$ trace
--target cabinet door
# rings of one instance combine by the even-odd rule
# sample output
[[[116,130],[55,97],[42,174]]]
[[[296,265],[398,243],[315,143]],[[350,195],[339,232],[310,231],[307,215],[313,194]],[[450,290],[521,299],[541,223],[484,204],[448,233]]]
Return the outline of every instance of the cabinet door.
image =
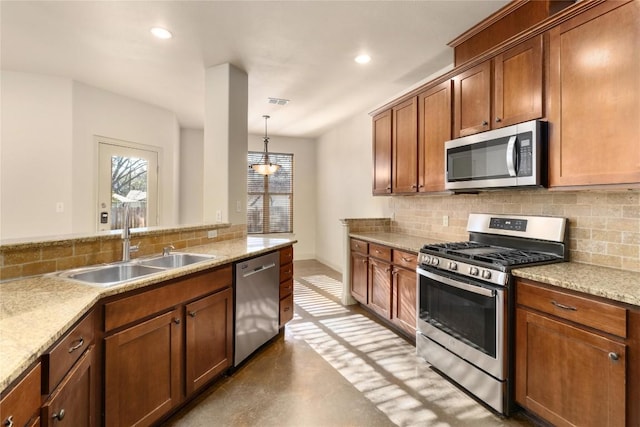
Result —
[[[416,331],[416,297],[417,277],[415,271],[394,267],[393,274],[393,289],[392,320],[404,330],[413,336]]]
[[[625,391],[626,349],[625,345],[596,334],[518,307],[517,311],[516,366],[516,402],[557,426],[625,426]]]
[[[494,57],[494,115],[492,128],[497,128],[543,117],[543,77],[542,36],[538,36]]]
[[[105,425],[112,426],[150,425],[179,403],[181,397],[180,386],[182,372],[181,351],[182,335],[181,310],[175,309],[105,338]]]
[[[460,137],[488,130],[490,129],[491,104],[491,61],[487,61],[464,72],[453,78],[454,84],[454,97],[455,101],[454,116],[454,137]]]
[[[550,30],[550,57],[548,118],[551,124],[550,129],[549,186],[562,186],[634,183],[640,182],[640,56],[640,32],[637,27],[640,20],[640,1],[625,2],[605,2]]]
[[[392,138],[392,120],[391,109],[375,116],[373,120],[373,195],[391,194],[391,156],[392,146],[391,142]]]
[[[96,393],[94,381],[94,365],[93,361],[94,353],[93,345],[84,353],[51,396],[43,406],[41,423],[43,427],[54,426],[91,426],[96,425],[94,408],[96,397]]]
[[[380,261],[373,258],[369,258],[369,301],[368,306],[386,319],[390,319],[391,309],[391,263]]]
[[[202,298],[186,306],[186,391],[189,395],[231,366],[233,337],[233,291],[229,288],[206,297]]]
[[[420,94],[418,98],[418,192],[444,191],[444,142],[451,139],[452,119],[452,81],[449,80]]]
[[[368,304],[368,256],[360,254],[356,252],[351,252],[351,294],[356,300],[363,304]]]
[[[411,99],[393,107],[392,128],[392,193],[415,193],[417,190],[418,169],[417,126],[417,100],[415,97]]]
[[[42,368],[40,363],[39,363],[29,371],[20,382],[7,393],[3,392],[0,401],[0,425],[5,426],[15,425],[16,426],[23,426],[33,419],[35,414],[40,412],[41,398],[41,376]]]

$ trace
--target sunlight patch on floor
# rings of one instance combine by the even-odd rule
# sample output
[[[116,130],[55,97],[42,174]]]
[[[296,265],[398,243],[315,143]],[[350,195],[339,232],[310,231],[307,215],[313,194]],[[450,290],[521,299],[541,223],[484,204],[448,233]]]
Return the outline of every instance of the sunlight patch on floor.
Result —
[[[347,313],[348,309],[337,303],[336,303],[314,291],[305,285],[295,280],[294,285],[295,304],[311,315],[317,317]]]
[[[310,276],[305,276],[301,278],[310,284],[317,287],[322,290],[330,294],[339,299],[341,298],[342,292],[343,283],[339,281],[325,275],[312,275]]]

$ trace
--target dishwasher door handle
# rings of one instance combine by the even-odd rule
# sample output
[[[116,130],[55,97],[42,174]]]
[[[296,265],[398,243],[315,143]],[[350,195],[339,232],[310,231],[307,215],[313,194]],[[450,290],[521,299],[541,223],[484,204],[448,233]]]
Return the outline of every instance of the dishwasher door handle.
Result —
[[[272,264],[263,265],[259,267],[258,267],[251,271],[244,274],[243,277],[245,278],[250,276],[275,267],[276,263],[270,263]]]

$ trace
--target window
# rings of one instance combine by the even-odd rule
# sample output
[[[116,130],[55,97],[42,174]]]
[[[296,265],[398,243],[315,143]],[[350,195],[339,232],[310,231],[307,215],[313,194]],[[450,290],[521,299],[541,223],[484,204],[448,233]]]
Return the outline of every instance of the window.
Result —
[[[249,152],[247,157],[248,177],[247,222],[247,233],[289,233],[293,231],[293,154],[275,153],[269,152],[269,160],[281,166],[277,172],[271,175],[260,175],[248,166],[252,164],[262,162],[263,152]]]

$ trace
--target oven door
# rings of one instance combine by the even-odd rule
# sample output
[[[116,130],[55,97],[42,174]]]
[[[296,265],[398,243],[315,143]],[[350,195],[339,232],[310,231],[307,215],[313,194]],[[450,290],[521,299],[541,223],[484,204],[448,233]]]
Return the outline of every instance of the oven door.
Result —
[[[492,285],[431,269],[418,268],[418,311],[418,332],[499,380],[505,380],[507,375],[505,365],[505,331],[504,327],[505,315],[506,288]]]

